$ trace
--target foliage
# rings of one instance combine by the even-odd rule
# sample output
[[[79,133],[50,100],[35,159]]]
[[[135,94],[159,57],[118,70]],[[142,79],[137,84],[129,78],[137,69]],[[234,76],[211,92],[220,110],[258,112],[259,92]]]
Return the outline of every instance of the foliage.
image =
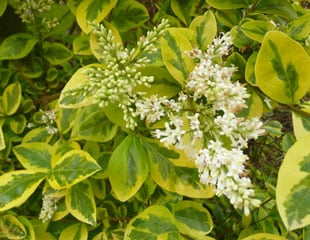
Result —
[[[307,239],[310,235],[310,193],[310,152],[309,148],[310,116],[309,92],[310,84],[310,23],[309,2],[282,0],[192,0],[188,1],[174,0],[66,0],[0,0],[0,239],[249,239]]]

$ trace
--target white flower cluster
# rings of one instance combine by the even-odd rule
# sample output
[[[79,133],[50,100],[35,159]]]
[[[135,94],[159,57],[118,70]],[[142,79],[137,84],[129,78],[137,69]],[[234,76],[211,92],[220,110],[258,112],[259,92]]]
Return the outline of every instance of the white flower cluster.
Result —
[[[226,33],[215,39],[205,52],[195,49],[187,53],[189,57],[193,58],[197,62],[178,97],[170,100],[165,97],[153,96],[137,101],[135,114],[150,123],[161,122],[164,127],[153,132],[154,136],[167,146],[173,145],[178,149],[183,150],[195,163],[198,169],[202,183],[213,186],[217,196],[225,195],[236,209],[242,209],[247,216],[251,208],[259,206],[260,201],[255,198],[255,194],[245,166],[248,156],[243,153],[243,149],[247,147],[248,140],[257,138],[264,133],[261,121],[257,118],[247,119],[238,116],[239,111],[247,107],[246,100],[249,96],[245,87],[237,81],[232,81],[233,74],[237,69],[233,66],[226,66],[223,58],[229,54],[232,41],[230,34]]]
[[[56,110],[50,110],[44,111],[41,109],[40,108],[39,113],[40,118],[36,120],[36,124],[31,122],[27,124],[27,127],[30,128],[36,127],[38,124],[45,126],[45,128],[48,134],[57,134],[58,132],[55,121],[56,121],[57,113],[56,115]]]
[[[111,103],[118,103],[119,107],[123,110],[124,116],[127,128],[133,129],[137,126],[134,113],[134,104],[142,93],[134,90],[136,86],[141,85],[150,86],[150,83],[154,81],[154,76],[143,76],[137,69],[146,65],[150,60],[146,57],[141,57],[141,53],[149,53],[153,52],[157,49],[155,45],[160,37],[168,26],[167,20],[163,20],[160,24],[151,31],[148,32],[146,36],[139,39],[137,45],[137,49],[130,49],[126,48],[120,43],[116,42],[111,30],[106,29],[103,25],[96,26],[93,31],[94,34],[97,38],[100,48],[100,56],[103,56],[98,60],[106,66],[104,68],[92,67],[84,70],[84,74],[87,75],[89,81],[85,84],[82,85],[77,89],[65,92],[65,94],[78,94],[83,93],[84,96],[93,96],[94,102],[95,103],[102,107],[109,105]]]
[[[54,214],[57,210],[57,204],[59,200],[58,198],[54,198],[48,195],[44,195],[42,201],[43,199],[42,207],[39,215],[39,219],[45,222],[49,221],[54,215]]]
[[[55,2],[52,0],[11,0],[11,1],[17,8],[15,13],[19,14],[23,22],[33,24],[33,23],[38,24],[39,24],[39,23],[36,18],[38,14],[42,14],[48,11],[50,11],[52,6]],[[58,19],[54,18],[50,20],[43,16],[40,22],[40,28],[42,26],[47,30],[49,30],[53,28],[59,24]]]

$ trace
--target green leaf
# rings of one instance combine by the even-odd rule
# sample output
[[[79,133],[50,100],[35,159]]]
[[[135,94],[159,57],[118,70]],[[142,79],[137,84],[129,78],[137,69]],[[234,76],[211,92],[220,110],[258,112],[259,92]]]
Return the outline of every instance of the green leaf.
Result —
[[[0,151],[6,148],[5,139],[4,141],[4,136],[1,124],[0,126]]]
[[[159,240],[163,240],[174,239],[174,240],[181,239],[176,225],[174,217],[168,209],[162,206],[157,206],[155,205],[148,208],[141,213],[130,221],[126,229],[124,240],[137,239]]]
[[[68,132],[71,128],[73,126],[75,117],[76,117],[77,109],[63,108],[60,107],[58,103],[56,106],[57,115],[56,119],[57,129],[58,129],[60,133],[64,134]]]
[[[188,77],[189,73],[193,70],[194,66],[193,60],[188,57],[185,53],[185,51],[191,51],[192,47],[188,39],[179,32],[174,30],[175,29],[171,29],[166,32],[161,41],[161,51],[164,63],[171,75],[182,85],[183,85]]]
[[[16,115],[15,115],[11,117],[10,117],[8,122],[11,129],[14,133],[19,134],[23,133],[24,129],[25,129],[27,124],[27,120],[25,116],[26,115],[20,114]]]
[[[3,103],[3,110],[5,115],[13,115],[18,109],[21,103],[22,97],[21,90],[21,86],[19,82],[15,82],[6,87],[3,93],[2,101]]]
[[[3,215],[5,216],[1,216],[0,219],[1,237],[5,237],[7,239],[25,239],[26,235],[27,235],[26,230],[23,224],[13,215]]]
[[[253,86],[257,86],[256,84],[255,67],[256,60],[258,52],[256,51],[254,51],[250,56],[246,64],[245,74],[245,78],[247,82]]]
[[[27,133],[24,137],[22,141],[23,143],[36,142],[45,142],[47,143],[52,139],[53,135],[49,134],[46,129],[47,128],[41,127],[33,129]]]
[[[59,106],[63,108],[77,108],[87,106],[93,104],[93,97],[91,96],[84,96],[82,90],[78,90],[85,84],[88,84],[88,76],[84,73],[85,69],[90,69],[88,68],[95,67],[104,68],[104,66],[100,64],[91,64],[78,69],[73,75],[67,83],[63,90],[62,91],[59,100]],[[74,90],[78,91],[74,94],[70,93],[70,91],[74,91]]]
[[[299,139],[310,134],[310,117],[308,116],[303,116],[303,115],[292,112],[293,128],[296,139]],[[302,110],[308,113],[310,113],[310,108],[303,108]]]
[[[82,35],[77,37],[73,40],[73,50],[74,54],[83,55],[92,55],[92,52],[90,48],[89,38],[90,37],[86,35]]]
[[[231,28],[237,25],[239,25],[239,23],[242,19],[242,13],[240,9],[232,9],[230,10],[216,10],[215,14],[217,21],[223,25],[228,27]]]
[[[33,225],[32,224],[26,217],[22,216],[18,216],[18,220],[22,223],[26,231],[26,237],[22,239],[25,240],[32,240],[36,239],[36,237]]]
[[[88,231],[86,225],[82,223],[79,223],[71,225],[70,226],[65,228],[61,233],[59,237],[59,240],[87,240],[88,238]]]
[[[262,43],[262,46],[258,54],[255,69],[256,82],[260,89],[269,97],[281,103],[288,104],[295,104],[309,91],[310,85],[310,71],[307,69],[310,64],[310,58],[302,46],[283,33],[278,31],[270,31],[265,36]]]
[[[242,55],[237,52],[234,52],[228,57],[226,62],[227,66],[233,66],[237,67],[238,70],[234,73],[233,80],[240,80],[244,79],[246,65],[246,61]]]
[[[253,1],[254,0],[248,1],[250,0],[220,0],[222,1],[214,0],[206,0],[207,3],[214,8],[219,9],[230,9],[243,8],[247,8]]]
[[[254,12],[261,13],[265,13],[282,17],[289,20],[292,19],[297,18],[297,14],[294,9],[291,5],[287,0],[273,0],[271,1],[258,1],[257,5],[255,7]]]
[[[72,215],[79,220],[85,223],[93,225],[93,226],[96,225],[96,206],[93,191],[89,181],[85,180],[87,181],[79,182],[79,183],[72,186],[69,190],[66,196],[66,205]]]
[[[253,40],[252,40],[245,35],[241,29],[241,27],[239,26],[233,26],[235,27],[231,28],[231,34],[233,38],[233,45],[241,49],[245,47],[246,46],[251,46],[253,42]]]
[[[25,169],[31,170],[42,171],[48,171],[51,167],[51,160],[53,152],[52,148],[49,144],[37,142],[38,143],[24,143],[15,147],[14,147],[13,151],[15,155]]]
[[[194,168],[183,167],[174,165],[173,162],[168,159],[172,152],[164,148],[161,148],[154,144],[145,143],[151,162],[150,169],[153,180],[160,186],[168,191],[175,192],[181,195],[190,197],[195,198],[209,198],[214,195],[213,191],[211,187],[207,187],[201,184],[199,179],[198,170]]]
[[[202,16],[197,16],[191,23],[189,27],[195,31],[194,38],[195,45],[200,49],[202,50],[206,50],[208,45],[211,44],[216,35],[217,31],[217,25],[215,17],[212,11],[208,11]]]
[[[297,40],[303,40],[303,39],[308,37],[310,33],[310,23],[309,25],[310,19],[310,15],[309,13],[302,16],[301,16],[289,23],[288,28],[286,32],[289,36]]]
[[[3,0],[1,1],[0,2],[0,16],[2,16],[6,9],[7,5],[7,0]]]
[[[195,9],[195,5],[193,1],[183,0],[171,0],[171,8],[175,15],[186,25],[188,25],[190,21]]]
[[[115,194],[120,201],[125,201],[132,197],[139,189],[149,174],[148,157],[143,145],[141,142],[142,140],[137,137],[133,135],[129,135],[121,142],[113,152],[109,161],[108,169],[108,173],[112,188]]]
[[[274,25],[270,22],[259,20],[249,20],[242,24],[241,27],[242,30],[246,36],[256,41],[261,43],[263,39],[265,34],[269,31],[274,29]]]
[[[5,39],[3,41],[0,46],[0,60],[7,60],[20,59],[26,56],[30,53],[37,42],[37,40],[32,34],[24,33],[17,33],[11,35]]]
[[[65,63],[73,57],[73,55],[72,53],[67,47],[60,43],[53,43],[45,42],[43,45],[44,52],[44,56],[45,58],[50,64],[57,65]]]
[[[193,201],[182,201],[173,206],[174,214],[176,220],[176,224],[180,232],[194,239],[201,239],[212,230],[213,224],[211,216],[209,212],[200,204]]]
[[[143,85],[139,85],[135,88],[135,92],[139,91],[144,93],[149,97],[152,95],[165,96],[168,98],[170,98],[176,95],[181,89],[180,85],[179,84],[171,75],[166,69],[160,67],[152,66],[148,66],[140,68],[139,69],[139,70],[143,76],[154,76],[154,80],[151,85],[151,87],[148,87]],[[155,75],[153,74],[156,73]]]
[[[57,161],[53,167],[50,175],[48,179],[51,186],[56,189],[60,189],[67,188],[81,181],[82,181],[101,169],[97,162],[86,152],[81,150],[71,150],[65,154],[59,159]]]
[[[114,137],[118,130],[118,127],[110,121],[108,119],[105,115],[105,113],[101,110],[94,112],[84,118],[79,118],[83,121],[75,121],[74,130],[72,133],[72,138],[75,139],[82,139],[90,141],[102,142],[106,142],[111,140]]]
[[[0,211],[4,211],[9,209],[20,205],[25,202],[34,191],[35,191],[38,186],[46,176],[46,173],[39,172],[30,170],[21,170],[17,171],[14,171],[3,174],[0,178]]]
[[[287,238],[281,236],[268,233],[257,233],[252,235],[245,237],[247,238],[243,238],[243,240],[286,240]]]
[[[144,5],[136,1],[132,0],[121,0],[123,1],[119,1],[116,7],[113,11],[112,15],[112,19],[111,23],[121,32],[124,32],[137,27],[141,25],[149,19],[148,11],[147,10]]]
[[[76,18],[78,23],[81,28],[85,33],[89,33],[91,30],[91,25],[89,25],[89,22],[94,22],[98,23],[102,21],[110,12],[117,2],[117,0],[83,0],[79,5],[76,10]]]
[[[310,182],[310,153],[309,146],[310,136],[308,136],[298,139],[296,143],[288,150],[279,171],[276,192],[276,196],[277,206],[281,217],[286,227],[290,230],[294,230],[298,228],[301,228],[310,224],[310,209],[309,205],[310,199],[310,188],[309,190]]]

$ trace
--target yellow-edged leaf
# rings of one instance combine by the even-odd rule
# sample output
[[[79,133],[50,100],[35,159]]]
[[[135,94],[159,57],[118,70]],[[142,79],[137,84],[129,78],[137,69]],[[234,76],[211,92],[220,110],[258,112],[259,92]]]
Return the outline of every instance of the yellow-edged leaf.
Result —
[[[81,223],[76,223],[78,224],[74,224],[67,227],[63,230],[62,231],[59,237],[59,240],[87,240],[88,236],[88,231],[86,225]]]

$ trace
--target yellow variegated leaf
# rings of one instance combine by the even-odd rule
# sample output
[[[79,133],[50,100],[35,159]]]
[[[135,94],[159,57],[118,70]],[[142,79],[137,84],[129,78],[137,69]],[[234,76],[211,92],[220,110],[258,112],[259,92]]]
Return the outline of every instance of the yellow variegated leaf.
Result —
[[[133,196],[139,189],[143,183],[146,179],[149,173],[148,156],[142,144],[142,140],[137,137],[133,135],[129,135],[119,144],[112,154],[110,160],[109,159],[108,172],[109,177],[112,187],[112,189],[117,197],[121,201],[126,201]]]
[[[179,232],[177,228],[174,216],[172,214],[166,207],[154,205],[148,208],[141,213],[130,221],[126,229],[124,240],[137,239],[144,239],[165,240],[172,239],[176,240],[181,239]]]
[[[174,215],[176,219],[176,224],[181,233],[185,234],[185,235],[193,238],[194,239],[204,239],[208,233],[212,231],[213,225],[211,215],[206,208],[205,208],[200,204],[196,202],[192,201],[181,201],[173,206],[174,211]]]
[[[5,216],[0,216],[0,231],[1,229],[0,235],[1,237],[5,237],[7,239],[25,239],[26,235],[27,235],[26,230],[24,226],[15,216],[11,215],[3,215]]]
[[[0,126],[0,151],[6,148],[5,139],[4,141],[4,136],[1,124]]]
[[[71,225],[70,226],[65,228],[61,233],[59,237],[59,240],[87,240],[88,238],[88,231],[86,225],[82,223],[79,223]]]
[[[46,173],[39,172],[30,170],[21,170],[17,171],[14,171],[3,174],[0,178],[0,211],[4,211],[9,209],[20,205],[26,201],[29,197],[36,189],[38,186],[46,176]]]
[[[33,225],[32,224],[26,217],[22,216],[18,216],[18,220],[22,223],[26,230],[26,237],[22,239],[25,240],[40,240],[37,238],[36,237]]]
[[[76,15],[77,21],[82,30],[86,33],[89,33],[91,30],[91,26],[88,22],[94,22],[98,23],[102,21],[110,12],[117,2],[117,0],[83,0],[79,5],[76,10]]]
[[[49,144],[37,142],[38,143],[24,143],[15,147],[14,147],[13,151],[17,158],[23,166],[25,168],[29,170],[47,171],[51,168],[52,148]]]
[[[87,35],[81,35],[77,37],[73,40],[73,50],[74,54],[83,55],[91,55],[92,53],[91,49],[90,48],[90,43],[89,36]]]
[[[96,223],[96,206],[93,191],[90,183],[86,179],[86,181],[81,182],[72,186],[68,191],[66,197],[66,205],[71,214],[76,218],[82,222],[93,225],[97,224]]]
[[[310,135],[310,117],[308,116],[303,116],[303,115],[292,112],[293,127],[294,133],[295,136],[297,140],[305,136]],[[310,114],[310,108],[303,108],[302,110]]]
[[[2,101],[3,105],[3,111],[5,115],[11,115],[15,113],[18,109],[20,105],[22,97],[21,91],[21,87],[19,82],[15,82],[6,87],[3,93]]]
[[[287,238],[281,236],[268,233],[257,233],[252,235],[245,237],[247,238],[243,238],[243,240],[287,240]]]
[[[310,193],[309,189],[310,183],[310,148],[309,150],[310,135],[305,136],[305,137],[298,139],[294,145],[290,147],[284,159],[279,171],[276,192],[276,200],[278,209],[281,217],[286,227],[290,230],[294,230],[298,228],[301,228],[310,224],[309,204],[310,198]]]
[[[310,86],[310,73],[309,69],[310,63],[310,58],[302,46],[284,33],[279,31],[270,31],[265,36],[262,43],[262,46],[258,54],[255,66],[255,74],[258,87],[269,97],[281,103],[292,105],[297,103],[309,90]]]
[[[189,24],[190,20],[192,15],[195,10],[195,5],[193,1],[174,0],[171,0],[171,8],[172,10],[179,19],[185,24]]]
[[[193,48],[192,47],[188,39],[178,32],[173,30],[168,30],[162,38],[161,43],[161,51],[164,63],[166,67],[172,76],[182,85],[184,85],[185,81],[188,77],[189,73],[193,70],[194,66],[194,61],[188,57],[184,52],[189,51]]]
[[[194,30],[195,32],[194,36],[194,40],[196,47],[202,50],[206,50],[208,45],[211,44],[216,35],[217,31],[217,25],[215,17],[212,11],[207,11],[204,15],[196,17],[190,24],[190,28]]]
[[[81,150],[71,150],[65,154],[57,161],[53,167],[50,175],[48,179],[49,183],[53,188],[58,189],[68,188],[77,183],[87,178],[93,174],[101,169],[97,162],[86,152]]]

